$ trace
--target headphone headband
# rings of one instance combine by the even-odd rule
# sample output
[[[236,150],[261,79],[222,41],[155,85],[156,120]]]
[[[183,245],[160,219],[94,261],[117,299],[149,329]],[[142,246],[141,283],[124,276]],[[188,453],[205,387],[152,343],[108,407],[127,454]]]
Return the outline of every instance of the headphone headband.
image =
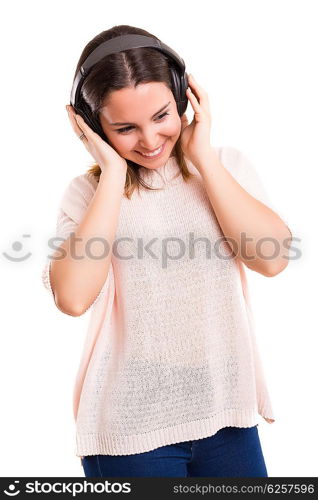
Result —
[[[81,67],[80,70],[83,76],[90,70],[92,66],[96,64],[99,60],[108,55],[134,48],[149,47],[157,49],[174,59],[175,63],[184,71],[185,67],[184,62],[175,51],[162,42],[154,38],[142,35],[128,34],[113,38],[100,44],[87,58]]]
[[[185,71],[185,65],[183,59],[171,48],[162,42],[154,38],[142,35],[128,34],[113,38],[102,43],[90,54],[81,66],[75,77],[71,93],[70,101],[73,107],[79,97],[79,94],[84,80],[92,67],[105,57],[113,53],[117,53],[126,50],[135,48],[148,47],[156,49],[162,52],[173,60],[179,69],[182,75]]]

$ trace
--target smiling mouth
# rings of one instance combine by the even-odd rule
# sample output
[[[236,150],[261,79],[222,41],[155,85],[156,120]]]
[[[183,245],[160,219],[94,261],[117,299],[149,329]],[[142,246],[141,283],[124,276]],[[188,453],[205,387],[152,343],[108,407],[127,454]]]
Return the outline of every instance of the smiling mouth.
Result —
[[[147,158],[152,159],[150,158],[155,158],[161,155],[165,148],[165,145],[167,141],[165,141],[160,147],[155,150],[154,149],[155,153],[156,154],[152,153],[145,154],[141,152],[136,150],[136,152],[142,156],[143,158]]]

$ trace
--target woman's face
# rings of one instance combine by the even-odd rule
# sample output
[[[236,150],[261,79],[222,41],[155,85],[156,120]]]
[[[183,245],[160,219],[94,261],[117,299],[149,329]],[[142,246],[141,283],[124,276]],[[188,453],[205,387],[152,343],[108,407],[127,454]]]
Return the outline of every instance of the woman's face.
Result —
[[[111,93],[105,101],[99,116],[102,127],[111,145],[119,155],[143,166],[150,169],[154,169],[164,164],[171,155],[173,148],[179,137],[181,130],[181,121],[173,94],[169,88],[162,82],[152,82],[141,84],[136,87],[128,87]],[[164,145],[163,151],[158,156],[146,157],[140,153],[150,153]]]

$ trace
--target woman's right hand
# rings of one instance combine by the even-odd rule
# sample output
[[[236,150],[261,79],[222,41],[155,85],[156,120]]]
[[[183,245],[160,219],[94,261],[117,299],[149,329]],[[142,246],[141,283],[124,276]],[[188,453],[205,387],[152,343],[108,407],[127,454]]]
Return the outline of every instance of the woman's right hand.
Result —
[[[122,169],[125,174],[127,170],[127,161],[117,153],[114,148],[113,148],[88,126],[84,120],[80,115],[76,114],[74,108],[70,105],[66,105],[71,125],[78,139],[84,132],[85,136],[81,140],[84,144],[86,148],[100,167],[102,172],[106,169]]]

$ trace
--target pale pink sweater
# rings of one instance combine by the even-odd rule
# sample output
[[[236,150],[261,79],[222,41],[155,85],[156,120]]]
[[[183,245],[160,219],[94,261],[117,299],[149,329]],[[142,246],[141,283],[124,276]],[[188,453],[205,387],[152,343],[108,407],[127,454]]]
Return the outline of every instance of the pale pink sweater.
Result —
[[[244,266],[239,260],[216,257],[213,243],[223,235],[197,169],[188,161],[189,170],[196,175],[188,183],[184,182],[175,158],[171,156],[166,164],[153,172],[142,168],[145,181],[152,186],[165,188],[159,191],[135,191],[131,199],[122,198],[116,240],[124,238],[118,245],[118,254],[113,255],[108,277],[98,296],[89,308],[91,315],[74,388],[74,416],[76,423],[76,455],[126,455],[144,452],[169,444],[211,436],[225,426],[250,427],[258,424],[258,414],[272,424],[274,416],[257,346]],[[83,218],[97,185],[97,181],[86,173],[72,179],[63,194],[58,213],[56,235],[67,238]],[[255,169],[244,154],[232,147],[215,147],[223,165],[248,192],[274,210]],[[51,292],[48,257],[43,273],[43,282]],[[223,241],[219,252],[225,257],[230,255],[229,248]],[[194,246],[191,258],[191,233]],[[142,241],[142,255],[138,242]],[[209,239],[211,254],[207,249]]]

